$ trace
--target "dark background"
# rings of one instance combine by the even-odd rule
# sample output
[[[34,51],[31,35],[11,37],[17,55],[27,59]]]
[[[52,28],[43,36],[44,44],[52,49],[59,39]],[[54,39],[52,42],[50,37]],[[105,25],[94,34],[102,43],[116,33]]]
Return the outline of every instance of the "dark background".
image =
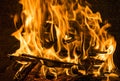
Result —
[[[9,81],[9,80],[5,78],[8,78],[7,74],[11,74],[8,72],[6,72],[7,68],[12,62],[7,56],[7,55],[12,53],[17,49],[19,48],[19,41],[15,39],[15,38],[11,36],[11,33],[15,32],[16,30],[14,26],[13,19],[11,16],[12,15],[17,14],[15,13],[20,14],[21,10],[22,10],[22,6],[18,3],[18,0],[0,0],[0,74],[1,78],[0,76],[0,81],[4,80],[5,81]],[[86,0],[93,6],[91,7],[94,12],[99,11],[101,14],[103,21],[107,20],[110,24],[111,23],[112,26],[113,27],[109,28],[108,32],[112,34],[115,38],[117,42],[117,47],[114,55],[114,59],[116,66],[116,67],[120,68],[120,61],[119,63],[120,55],[120,32],[119,34],[120,30],[120,9],[119,4],[120,6],[120,1],[118,0]],[[16,25],[20,26],[21,23],[20,22]]]

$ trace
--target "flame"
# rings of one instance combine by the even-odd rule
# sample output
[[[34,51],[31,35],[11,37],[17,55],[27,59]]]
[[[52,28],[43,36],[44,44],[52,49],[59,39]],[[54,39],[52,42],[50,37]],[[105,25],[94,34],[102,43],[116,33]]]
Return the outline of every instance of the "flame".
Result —
[[[104,61],[104,62],[99,65],[94,65],[94,67],[100,67],[96,70],[94,69],[92,73],[96,76],[100,75],[101,71],[106,72],[106,71],[111,72],[115,67],[113,60],[113,56],[116,46],[116,42],[113,36],[112,36],[107,32],[107,28],[109,28],[110,24],[106,22],[103,26],[100,25],[102,22],[101,16],[99,12],[93,13],[92,11],[87,5],[83,6],[80,1],[76,0],[75,2],[68,0],[63,1],[63,0],[57,1],[59,0],[20,0],[20,2],[23,6],[23,9],[21,13],[22,25],[17,31],[12,34],[12,36],[15,36],[20,42],[20,48],[12,55],[19,56],[24,53],[25,54],[29,54],[33,56],[42,57],[53,60],[57,60],[63,62],[76,63],[74,64],[84,65],[84,60],[91,58],[98,59]],[[46,76],[47,71],[54,74],[56,77],[60,74],[65,72],[68,75],[72,74],[68,71],[72,69],[70,67],[69,69],[65,68],[51,68],[44,65],[43,64],[40,71],[42,75]],[[80,73],[86,74],[84,70],[79,69],[78,66],[73,66],[72,68],[77,68]],[[92,50],[97,51],[95,56],[90,56],[89,52]],[[14,21],[16,25],[16,23],[18,18],[15,14],[15,18]],[[101,53],[103,52],[107,52],[105,54]]]

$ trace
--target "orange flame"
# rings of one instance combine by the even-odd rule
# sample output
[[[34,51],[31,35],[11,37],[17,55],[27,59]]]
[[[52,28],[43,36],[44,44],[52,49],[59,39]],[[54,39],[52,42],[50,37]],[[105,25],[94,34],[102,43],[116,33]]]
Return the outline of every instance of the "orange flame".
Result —
[[[99,65],[94,65],[94,67],[100,67],[96,70],[93,70],[93,74],[97,75],[96,76],[100,75],[101,70],[103,70],[103,72],[107,72],[105,71],[111,72],[115,67],[113,61],[113,56],[116,46],[115,38],[108,34],[109,33],[105,30],[111,25],[107,23],[105,25],[101,26],[100,25],[102,22],[101,16],[99,12],[93,13],[90,8],[86,5],[86,6],[81,5],[80,1],[73,2],[69,0],[62,1],[60,2],[57,0],[20,0],[20,2],[23,6],[23,10],[21,14],[21,16],[23,23],[20,29],[19,29],[11,35],[16,37],[20,42],[20,47],[13,55],[19,56],[24,53],[24,54],[28,54],[39,57],[44,57],[44,58],[56,60],[64,62],[75,63],[81,65],[83,65],[83,60],[90,58],[98,59],[104,61],[104,62]],[[69,75],[69,71],[70,69],[53,68],[49,68],[43,65],[40,72],[44,75],[46,75],[47,70],[48,70],[56,76],[64,72]],[[100,51],[94,56],[90,56],[89,51],[90,53],[91,49],[95,51]],[[78,69],[81,73],[85,74],[83,70]],[[15,23],[17,22],[17,18],[15,15]],[[106,51],[106,54],[103,54],[102,51]],[[72,68],[78,68],[77,66],[73,66]]]

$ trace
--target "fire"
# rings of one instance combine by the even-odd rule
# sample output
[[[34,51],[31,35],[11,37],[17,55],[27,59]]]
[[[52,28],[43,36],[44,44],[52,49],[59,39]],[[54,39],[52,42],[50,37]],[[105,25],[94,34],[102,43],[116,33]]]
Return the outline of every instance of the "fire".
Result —
[[[44,65],[44,61],[41,61],[42,64],[40,72],[42,76],[43,74],[45,77],[48,71],[53,74],[57,77],[60,74],[65,73],[68,75],[75,74],[70,70],[73,68],[77,69],[78,71],[84,75],[89,74],[89,72],[89,70],[93,70],[90,73],[95,74],[93,75],[98,76],[101,74],[101,70],[103,72],[112,72],[112,71],[115,67],[114,63],[113,62],[113,56],[116,46],[116,42],[113,36],[112,36],[107,32],[107,28],[109,28],[110,24],[106,22],[102,27],[100,24],[102,21],[101,16],[99,12],[93,13],[92,11],[87,5],[83,6],[81,2],[82,1],[76,0],[75,2],[68,0],[38,0],[20,0],[20,2],[23,6],[23,9],[21,13],[22,24],[21,28],[12,34],[14,36],[20,41],[20,47],[13,55],[17,56],[21,56],[22,54],[26,54],[38,57],[42,57],[47,59],[56,60],[62,62],[74,63],[75,65],[70,68],[64,68],[48,67]],[[100,64],[94,64],[96,59],[98,60],[105,61]],[[17,20],[17,16],[16,15],[14,21],[16,25]],[[91,59],[94,59],[94,61],[89,63],[89,59],[91,61]],[[84,67],[84,69],[80,69],[79,65]],[[89,65],[87,66],[86,67],[87,63],[86,60],[88,60]],[[92,68],[94,67],[99,67],[96,69]],[[25,63],[19,62],[23,65]]]

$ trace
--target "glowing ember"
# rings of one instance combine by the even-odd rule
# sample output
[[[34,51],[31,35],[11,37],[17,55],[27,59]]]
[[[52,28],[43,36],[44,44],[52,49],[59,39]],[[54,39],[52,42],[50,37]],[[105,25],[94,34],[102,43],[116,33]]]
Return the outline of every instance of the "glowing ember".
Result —
[[[81,2],[82,1],[77,0],[73,2],[72,0],[24,0],[20,0],[20,2],[23,6],[23,10],[21,14],[22,22],[23,20],[21,28],[12,34],[14,36],[20,41],[20,48],[12,55],[17,56],[21,56],[22,54],[26,54],[38,57],[42,57],[47,59],[54,60],[62,62],[73,63],[77,65],[74,65],[70,68],[66,68],[48,67],[43,64],[45,64],[44,60],[40,61],[43,65],[41,67],[40,71],[40,75],[44,75],[45,77],[48,72],[52,74],[57,78],[58,75],[65,73],[68,75],[72,75],[75,74],[72,69],[77,69],[79,73],[84,74],[82,75],[94,74],[94,76],[98,76],[105,72],[112,72],[115,67],[113,61],[113,54],[115,50],[116,46],[116,43],[114,39],[106,30],[111,25],[107,23],[106,22],[104,26],[100,26],[100,23],[102,23],[102,20],[99,12],[93,13],[89,7],[87,5],[83,6]],[[20,63],[24,65],[28,66],[30,62],[25,62],[17,61]],[[15,16],[15,24],[17,21],[17,16]],[[85,67],[81,69],[79,66],[83,66]]]

